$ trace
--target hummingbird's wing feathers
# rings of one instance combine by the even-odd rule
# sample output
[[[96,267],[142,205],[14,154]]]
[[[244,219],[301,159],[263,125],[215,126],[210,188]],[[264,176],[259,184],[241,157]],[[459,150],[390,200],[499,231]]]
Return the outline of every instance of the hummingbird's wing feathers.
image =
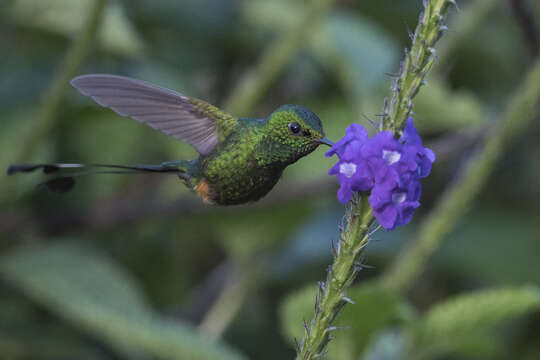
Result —
[[[233,130],[237,123],[236,118],[201,100],[185,96],[174,91],[132,78],[112,75],[96,75],[85,75],[74,78],[70,83],[83,94],[92,97],[98,104],[111,109],[120,115],[132,117],[137,120],[178,139],[187,142],[196,148],[199,153],[206,155]]]

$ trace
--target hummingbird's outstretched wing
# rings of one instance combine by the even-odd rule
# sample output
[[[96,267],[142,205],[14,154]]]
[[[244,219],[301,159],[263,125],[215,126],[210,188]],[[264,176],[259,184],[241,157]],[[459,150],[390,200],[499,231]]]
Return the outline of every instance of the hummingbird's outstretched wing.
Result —
[[[131,117],[167,134],[194,146],[199,153],[207,155],[231,132],[238,123],[237,119],[231,115],[204,101],[186,96],[171,90],[143,81],[127,77],[112,75],[89,74],[76,77],[70,83],[83,94],[92,97],[98,104],[111,109],[120,115]]]

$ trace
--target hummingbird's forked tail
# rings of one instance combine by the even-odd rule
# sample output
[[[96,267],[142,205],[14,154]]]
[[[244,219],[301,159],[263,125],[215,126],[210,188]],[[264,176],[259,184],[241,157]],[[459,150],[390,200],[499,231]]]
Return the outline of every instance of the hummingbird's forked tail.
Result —
[[[11,175],[22,172],[26,173],[41,169],[47,175],[58,175],[38,185],[44,185],[52,191],[61,192],[65,192],[71,190],[75,183],[75,178],[86,175],[101,174],[124,174],[157,173],[175,174],[179,176],[182,181],[186,182],[191,178],[187,173],[186,161],[180,161],[176,162],[168,162],[157,165],[127,165],[93,164],[62,163],[42,164],[30,164],[12,165],[7,168],[7,175]]]

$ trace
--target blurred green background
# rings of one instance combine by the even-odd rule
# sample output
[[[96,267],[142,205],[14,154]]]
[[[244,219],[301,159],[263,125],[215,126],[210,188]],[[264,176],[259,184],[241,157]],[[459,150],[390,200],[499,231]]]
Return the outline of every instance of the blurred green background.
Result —
[[[36,187],[43,174],[0,178],[0,359],[74,359],[235,358],[236,351],[254,359],[294,358],[293,336],[301,338],[303,306],[291,294],[324,278],[344,210],[335,197],[337,182],[325,174],[336,159],[326,159],[322,148],[287,169],[281,181],[266,198],[255,204],[226,208],[206,207],[173,176],[95,176],[81,179],[73,191],[61,196]],[[330,139],[339,140],[348,124],[357,122],[374,131],[366,118],[376,119],[409,39],[408,30],[414,30],[422,5],[420,0],[339,1],[263,0],[107,0],[96,36],[74,73],[112,73],[140,78],[222,106],[237,116],[265,116],[282,103],[306,105],[318,114]],[[540,359],[540,317],[537,310],[540,267],[540,125],[535,121],[508,150],[474,204],[450,233],[409,292],[397,297],[367,287],[356,289],[357,303],[340,316],[340,324],[354,328],[337,333],[329,359],[397,359],[409,327],[436,304],[479,289],[518,287],[523,298],[492,294],[511,315],[486,334],[476,327],[440,330],[439,338],[456,338],[454,345],[425,355],[430,358]],[[3,0],[0,4],[0,114],[0,169],[16,161],[38,162],[154,163],[197,156],[193,148],[134,121],[100,107],[68,86],[47,126],[41,128],[54,79],[65,70],[64,59],[91,15],[96,2],[89,0]],[[423,204],[410,225],[389,233],[377,231],[365,254],[367,268],[361,272],[357,284],[371,284],[401,253],[402,245],[413,241],[416,228],[481,143],[486,130],[495,122],[532,61],[532,54],[509,1],[459,1],[460,11],[451,11],[449,29],[438,46],[439,62],[415,102],[415,121],[426,142],[439,156],[431,176],[424,181]],[[315,293],[308,291],[308,312],[304,319],[310,320]],[[533,14],[540,19],[540,3],[528,1]],[[512,312],[508,306],[520,300],[529,305]],[[221,339],[217,346],[208,339]]]

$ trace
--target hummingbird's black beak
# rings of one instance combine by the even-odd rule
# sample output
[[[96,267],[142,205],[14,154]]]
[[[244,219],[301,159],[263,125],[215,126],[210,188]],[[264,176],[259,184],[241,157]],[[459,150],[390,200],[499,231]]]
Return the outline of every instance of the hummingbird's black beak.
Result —
[[[319,143],[322,144],[332,147],[334,144],[334,142],[333,142],[327,138],[325,137],[323,138],[318,140]]]

